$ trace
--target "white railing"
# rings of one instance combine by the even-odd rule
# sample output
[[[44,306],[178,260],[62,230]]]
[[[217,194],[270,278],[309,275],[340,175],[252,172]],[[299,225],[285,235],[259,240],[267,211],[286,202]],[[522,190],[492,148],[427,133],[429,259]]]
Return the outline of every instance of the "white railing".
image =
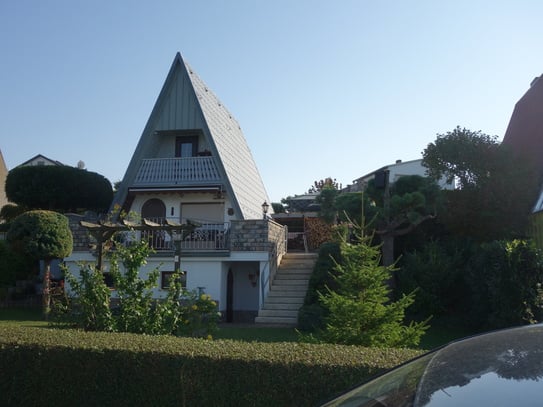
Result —
[[[134,186],[163,185],[173,185],[203,183],[215,183],[220,182],[221,178],[212,156],[204,157],[173,158],[145,159],[142,160],[138,172],[134,181]]]
[[[137,238],[147,241],[152,248],[157,251],[194,250],[228,250],[229,246],[228,234],[230,227],[229,222],[219,223],[209,223],[197,222],[197,225],[193,230],[184,232],[182,236],[173,236],[165,230],[155,229],[142,231],[137,234]],[[165,224],[165,219],[150,219],[153,223]]]

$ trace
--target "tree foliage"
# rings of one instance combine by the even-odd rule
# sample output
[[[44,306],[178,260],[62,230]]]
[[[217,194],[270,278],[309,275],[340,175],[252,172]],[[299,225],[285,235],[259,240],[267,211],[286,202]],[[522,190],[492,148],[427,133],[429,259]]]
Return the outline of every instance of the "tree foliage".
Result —
[[[341,184],[339,184],[335,178],[333,180],[330,176],[326,178],[318,181],[316,180],[306,193],[311,194],[315,194],[320,192],[325,188],[332,188],[336,190],[340,190],[341,188]]]
[[[437,140],[429,145],[423,153],[423,164],[428,168],[428,172],[432,177],[446,176],[449,180],[456,179],[460,188],[456,190],[446,192],[446,204],[439,217],[451,232],[466,237],[473,237],[481,241],[525,237],[531,211],[539,190],[540,176],[531,163],[514,154],[508,147],[498,144],[495,138],[479,132],[474,132],[457,127],[453,132],[438,136]]]
[[[445,134],[438,134],[435,142],[429,144],[423,152],[423,164],[428,170],[428,175],[436,179],[445,177],[448,182],[457,181],[460,189],[472,187],[479,185],[489,177],[489,164],[495,161],[499,145],[496,137],[485,134],[480,131],[473,131],[457,126],[454,130]]]
[[[70,255],[73,247],[73,239],[68,220],[66,217],[56,212],[40,210],[32,210],[24,213],[18,216],[11,224],[7,235],[7,239],[15,250],[31,258],[38,260],[44,260],[43,295],[44,316],[48,317],[50,310],[50,265],[52,259],[61,259]]]
[[[319,333],[319,338],[326,342],[354,345],[390,347],[406,347],[418,344],[427,327],[427,322],[404,324],[405,311],[414,302],[414,292],[407,295],[394,302],[390,302],[390,290],[387,282],[390,278],[391,272],[391,267],[380,266],[380,252],[378,247],[372,246],[367,238],[359,237],[357,244],[350,244],[344,239],[341,243],[341,262],[335,263],[334,269],[336,289],[328,288],[319,294],[319,300],[325,310],[325,329]]]
[[[345,192],[340,194],[336,197],[335,204],[338,213],[338,217],[341,222],[355,222],[360,225],[365,223],[365,221],[361,219],[365,211],[362,206],[362,200],[365,196],[360,192]]]
[[[401,272],[397,273],[398,281],[398,289],[405,294],[417,289],[417,300],[410,309],[413,314],[425,317],[431,316],[436,317],[448,316],[452,314],[464,312],[465,299],[467,288],[464,277],[467,263],[472,254],[470,247],[467,243],[463,246],[435,241],[429,241],[419,249],[405,253],[400,261]]]
[[[522,240],[503,241],[483,242],[479,249],[469,262],[469,271],[466,278],[470,287],[469,319],[472,325],[478,328],[489,329],[501,328],[529,323],[543,322],[543,305],[541,301],[541,290],[543,282],[543,259],[541,251],[530,241]]]
[[[392,265],[394,261],[394,238],[408,234],[424,222],[435,217],[441,204],[441,190],[433,179],[416,175],[411,176],[403,176],[384,190],[377,188],[372,180],[368,185],[366,192],[373,204],[365,207],[371,222],[370,227],[383,242],[383,261],[385,265]]]
[[[7,197],[10,201],[27,209],[43,209],[64,212],[84,210],[91,210],[99,212],[105,212],[111,203],[113,195],[111,184],[105,177],[96,173],[68,166],[26,166],[15,168],[8,173],[5,188]]]
[[[333,187],[329,185],[325,185],[322,189],[316,199],[316,203],[320,205],[319,215],[322,220],[326,223],[331,225],[336,223],[337,219],[336,197],[338,196],[338,190]]]
[[[12,204],[5,204],[0,210],[0,219],[6,222],[9,222],[13,220],[25,211],[22,207]]]
[[[112,243],[115,248],[108,255],[114,290],[113,294],[106,285],[103,274],[94,264],[80,264],[79,278],[67,271],[66,277],[70,285],[71,295],[66,305],[58,307],[59,321],[69,323],[88,330],[126,332],[157,335],[161,334],[210,338],[216,330],[219,317],[216,304],[209,295],[186,290],[182,286],[179,272],[172,275],[166,297],[157,301],[153,296],[153,290],[158,287],[159,269],[157,268],[145,273],[145,277],[141,277],[141,270],[152,251],[146,241],[134,242],[127,246]]]

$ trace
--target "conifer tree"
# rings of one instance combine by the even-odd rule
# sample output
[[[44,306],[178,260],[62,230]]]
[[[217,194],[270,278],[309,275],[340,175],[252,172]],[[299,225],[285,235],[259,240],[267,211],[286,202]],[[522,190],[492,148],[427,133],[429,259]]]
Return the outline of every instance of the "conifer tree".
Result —
[[[380,247],[372,246],[369,238],[359,237],[358,243],[352,244],[343,239],[341,243],[341,263],[336,263],[335,267],[337,288],[320,294],[320,301],[327,311],[325,327],[321,335],[324,342],[354,345],[389,347],[407,347],[417,345],[428,326],[426,321],[415,323],[405,324],[405,311],[414,302],[415,292],[405,295],[396,301],[390,301],[390,290],[388,282],[391,278],[392,266],[385,267],[380,265]]]

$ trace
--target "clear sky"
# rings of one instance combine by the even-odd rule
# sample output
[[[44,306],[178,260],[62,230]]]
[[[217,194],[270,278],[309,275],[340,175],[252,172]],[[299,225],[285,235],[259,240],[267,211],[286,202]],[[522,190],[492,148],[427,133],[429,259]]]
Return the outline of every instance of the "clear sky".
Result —
[[[88,170],[100,173],[113,182],[121,180],[175,56],[178,51],[239,121],[272,201],[304,192],[317,180],[332,176],[345,186],[361,176],[398,159],[406,161],[420,158],[424,148],[440,134],[461,126],[503,138],[514,104],[527,90],[531,81],[543,72],[543,1],[495,1],[279,0],[269,1],[247,0],[150,1],[124,0],[0,0],[0,147],[9,170],[38,154],[75,167],[81,159]]]

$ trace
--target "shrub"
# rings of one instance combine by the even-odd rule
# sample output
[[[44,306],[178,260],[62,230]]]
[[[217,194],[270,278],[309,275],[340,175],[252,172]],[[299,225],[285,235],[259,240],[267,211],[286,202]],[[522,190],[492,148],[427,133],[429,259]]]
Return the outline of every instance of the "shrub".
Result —
[[[68,329],[62,330],[0,325],[0,395],[1,405],[23,407],[40,405],[63,406],[104,406],[119,405],[142,406],[253,406],[314,406],[374,375],[393,367],[421,353],[420,351],[401,349],[374,349],[350,346],[291,343],[272,343],[242,342],[227,340],[205,341],[200,339],[128,334],[86,332]]]
[[[184,290],[181,285],[180,275],[172,275],[167,297],[159,300],[153,298],[153,289],[157,287],[159,272],[157,268],[148,273],[145,279],[139,276],[141,268],[152,251],[147,242],[141,241],[125,246],[118,244],[110,255],[110,271],[113,281],[114,291],[105,285],[103,273],[93,265],[81,264],[79,279],[66,271],[66,277],[71,286],[72,297],[67,299],[67,304],[57,304],[55,323],[72,324],[85,330],[127,332],[156,335],[167,334],[212,338],[216,330],[220,315],[217,311],[217,304],[207,295]]]
[[[67,166],[25,166],[15,168],[8,173],[5,184],[5,190],[9,201],[21,206],[32,209],[45,209],[65,212],[83,210],[91,210],[99,212],[107,211],[113,197],[113,192],[111,184],[104,176],[85,170]]]
[[[73,239],[69,224],[68,218],[61,214],[56,212],[44,210],[34,210],[23,213],[12,221],[6,238],[14,250],[36,260],[44,260],[44,272],[42,293],[43,301],[43,309],[46,320],[50,312],[51,295],[50,280],[50,264],[53,259],[63,259],[71,254],[73,245]]]
[[[324,318],[326,311],[319,302],[319,292],[324,291],[328,287],[336,287],[334,275],[335,264],[340,261],[341,254],[339,242],[327,242],[320,246],[317,260],[310,278],[306,295],[303,306],[300,309],[298,315],[298,328],[302,331],[316,331],[324,327]]]
[[[437,317],[457,311],[463,302],[466,289],[462,272],[465,268],[470,252],[456,245],[446,246],[439,242],[433,241],[428,243],[418,250],[405,254],[401,261],[401,269],[396,273],[399,291],[405,295],[417,289],[417,300],[410,308],[410,313],[425,317],[432,316]]]
[[[470,261],[467,276],[469,286],[470,308],[471,312],[468,316],[472,326],[479,329],[489,329],[520,325],[536,321],[543,322],[543,311],[540,306],[540,294],[538,290],[543,282],[543,260],[541,251],[537,249],[532,241],[518,240],[511,241],[496,241],[482,244],[474,257]]]
[[[10,249],[6,241],[0,240],[0,286],[13,286],[17,280],[21,280],[28,279],[33,274],[35,274],[35,261],[27,256],[15,252]]]
[[[324,292],[319,294],[319,300],[327,312],[324,330],[317,335],[326,342],[355,345],[389,347],[406,347],[418,344],[427,327],[427,321],[404,325],[405,311],[414,301],[414,293],[402,296],[398,301],[391,301],[389,283],[392,276],[392,268],[380,265],[380,252],[379,247],[371,246],[368,238],[360,238],[358,244],[350,244],[344,241],[341,245],[341,263],[335,265],[337,289],[333,290],[329,288]]]

